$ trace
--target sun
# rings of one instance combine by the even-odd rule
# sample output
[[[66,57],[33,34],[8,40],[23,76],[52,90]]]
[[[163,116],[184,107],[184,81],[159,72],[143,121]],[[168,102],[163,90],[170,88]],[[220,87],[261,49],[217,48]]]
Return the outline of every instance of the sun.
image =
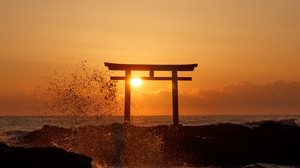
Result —
[[[130,82],[131,86],[136,87],[140,87],[142,84],[142,79],[140,78],[131,78]]]

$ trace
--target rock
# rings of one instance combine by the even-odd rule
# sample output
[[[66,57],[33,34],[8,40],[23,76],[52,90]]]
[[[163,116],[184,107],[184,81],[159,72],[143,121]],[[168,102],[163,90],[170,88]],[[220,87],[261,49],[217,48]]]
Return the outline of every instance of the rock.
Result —
[[[0,142],[0,150],[9,148],[9,146],[4,143]]]
[[[54,143],[63,148],[78,152],[91,157],[98,163],[103,166],[117,166],[140,167],[146,166],[159,167],[178,167],[182,166],[197,167],[213,166],[222,167],[239,167],[258,163],[262,163],[291,166],[300,165],[300,155],[298,154],[300,150],[300,127],[296,126],[269,122],[264,122],[253,128],[235,124],[224,124],[197,126],[177,126],[177,127],[165,125],[147,127],[118,124],[79,127],[75,129],[64,129],[52,126],[46,126],[40,130],[34,131],[23,137],[24,142],[34,146],[45,147]]]
[[[0,142],[0,168],[18,168],[22,167],[35,168],[92,168],[91,162],[92,160],[91,158],[83,155],[65,151],[65,150],[59,148],[51,147],[44,148],[38,147],[27,148],[15,147],[10,147]]]

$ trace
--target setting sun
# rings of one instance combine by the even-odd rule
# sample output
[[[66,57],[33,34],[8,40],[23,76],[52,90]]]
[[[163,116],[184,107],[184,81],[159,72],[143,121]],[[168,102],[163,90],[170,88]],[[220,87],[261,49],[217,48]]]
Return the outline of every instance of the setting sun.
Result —
[[[142,79],[140,78],[132,78],[130,81],[131,86],[136,87],[140,87],[142,84]]]

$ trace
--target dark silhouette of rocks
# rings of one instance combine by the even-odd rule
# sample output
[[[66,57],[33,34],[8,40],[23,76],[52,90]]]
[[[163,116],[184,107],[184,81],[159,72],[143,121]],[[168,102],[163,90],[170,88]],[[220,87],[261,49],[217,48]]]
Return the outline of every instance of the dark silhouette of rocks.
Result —
[[[46,126],[40,130],[34,131],[23,137],[22,142],[28,145],[46,147],[54,144],[77,153],[81,153],[91,157],[100,164],[111,166],[140,166],[144,165],[161,166],[208,166],[212,165],[226,167],[248,165],[258,163],[263,163],[283,165],[300,165],[300,127],[270,122],[265,122],[254,128],[233,124],[224,124],[200,126],[172,126],[164,125],[149,127],[144,127],[129,125],[117,124],[94,126],[85,126],[74,129],[64,129],[53,126]]]
[[[0,150],[6,149],[10,147],[9,146],[5,144],[0,142]]]
[[[43,148],[39,147],[30,148],[12,147],[7,146],[6,144],[0,143],[0,168],[19,168],[23,167],[34,168],[92,168],[91,162],[92,160],[91,158],[83,155],[70,152],[68,152],[63,149],[52,147]]]

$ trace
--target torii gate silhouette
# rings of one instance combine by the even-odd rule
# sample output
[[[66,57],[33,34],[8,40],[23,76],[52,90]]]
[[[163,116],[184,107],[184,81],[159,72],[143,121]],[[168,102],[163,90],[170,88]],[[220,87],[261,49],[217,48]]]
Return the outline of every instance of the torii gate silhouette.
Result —
[[[107,66],[109,70],[121,70],[125,71],[125,76],[111,76],[110,79],[113,80],[125,80],[125,93],[124,116],[124,123],[126,124],[130,124],[130,108],[131,90],[130,92],[131,86],[130,87],[131,72],[134,71],[149,71],[149,76],[147,77],[139,77],[143,80],[171,80],[172,82],[172,98],[173,104],[172,102],[173,108],[173,125],[179,125],[179,121],[178,98],[178,82],[179,80],[186,81],[191,81],[193,77],[178,77],[178,71],[193,71],[196,66],[197,68],[198,64],[181,64],[177,65],[165,64],[161,65],[145,64],[124,64],[112,63],[104,62],[105,66]],[[154,74],[155,71],[171,71],[173,76],[169,77],[155,77]]]

